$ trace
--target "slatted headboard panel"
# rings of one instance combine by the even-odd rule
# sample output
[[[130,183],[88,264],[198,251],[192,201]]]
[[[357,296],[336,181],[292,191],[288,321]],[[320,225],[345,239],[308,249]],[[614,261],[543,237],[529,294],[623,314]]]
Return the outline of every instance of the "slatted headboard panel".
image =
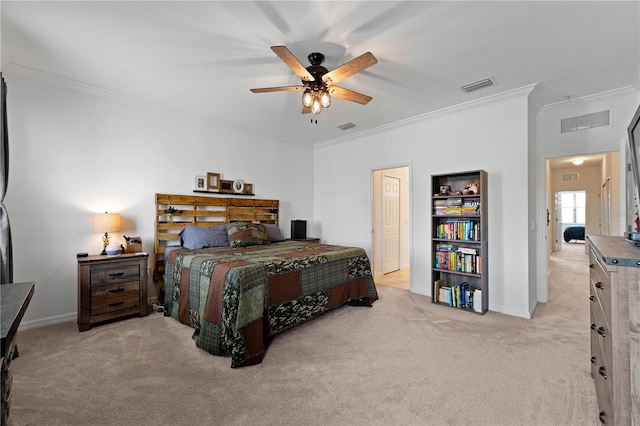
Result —
[[[249,222],[279,224],[279,200],[257,199],[210,196],[180,195],[167,194],[155,194],[155,208],[154,267],[153,277],[160,297],[160,290],[163,286],[164,264],[164,254],[167,247],[180,245],[178,232],[186,225],[211,226],[233,222],[242,221]],[[173,221],[169,221],[169,217],[164,211],[171,206],[177,210],[173,216]]]

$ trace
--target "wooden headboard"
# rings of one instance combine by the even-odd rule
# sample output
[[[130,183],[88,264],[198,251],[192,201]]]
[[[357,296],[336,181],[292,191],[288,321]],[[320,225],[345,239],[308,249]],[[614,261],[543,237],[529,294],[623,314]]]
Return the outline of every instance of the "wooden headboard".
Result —
[[[185,225],[210,226],[240,221],[259,223],[279,224],[279,200],[257,199],[232,197],[162,194],[155,194],[155,234],[154,239],[153,274],[158,301],[162,303],[162,294],[164,270],[164,253],[168,247],[180,245],[179,233]],[[172,218],[164,211],[171,206],[176,210]]]

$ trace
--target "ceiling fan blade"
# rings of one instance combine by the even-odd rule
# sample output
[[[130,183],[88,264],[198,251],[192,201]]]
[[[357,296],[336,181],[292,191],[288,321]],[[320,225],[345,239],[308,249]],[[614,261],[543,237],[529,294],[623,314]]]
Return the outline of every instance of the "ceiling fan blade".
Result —
[[[369,52],[368,52],[346,63],[323,75],[322,80],[329,85],[337,83],[377,63],[377,59]]]
[[[365,105],[372,100],[372,97],[353,91],[336,86],[329,86],[328,89],[330,96],[334,97],[357,103]]]
[[[297,86],[284,86],[280,87],[260,88],[250,89],[251,92],[256,93],[278,92],[281,91],[291,91],[304,90],[306,86],[299,85]]]
[[[302,114],[307,114],[312,112],[310,107],[305,107],[303,104]]]
[[[271,48],[280,58],[284,62],[292,69],[294,73],[304,81],[314,81],[315,79],[309,72],[298,60],[289,50],[286,46],[272,46]]]

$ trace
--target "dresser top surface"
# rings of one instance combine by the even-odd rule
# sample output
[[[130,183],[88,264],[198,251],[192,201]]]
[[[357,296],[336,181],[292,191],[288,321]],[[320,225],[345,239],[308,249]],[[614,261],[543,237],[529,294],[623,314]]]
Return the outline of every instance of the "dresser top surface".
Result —
[[[10,342],[17,331],[18,326],[31,299],[34,289],[34,282],[25,282],[23,283],[18,283],[4,284],[0,285],[1,314],[1,348],[3,357],[7,348],[7,343]]]
[[[594,236],[590,235],[586,238],[591,242],[593,248],[599,253],[599,257],[608,265],[621,266],[629,266],[640,267],[640,247],[636,246],[624,237],[616,236]]]

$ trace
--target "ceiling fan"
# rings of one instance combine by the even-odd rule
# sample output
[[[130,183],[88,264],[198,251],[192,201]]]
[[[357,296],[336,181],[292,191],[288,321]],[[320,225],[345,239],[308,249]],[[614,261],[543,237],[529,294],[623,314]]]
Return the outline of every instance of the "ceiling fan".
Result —
[[[302,101],[303,105],[302,114],[309,113],[319,114],[323,108],[328,108],[331,104],[331,96],[364,105],[371,101],[372,97],[334,85],[339,82],[377,63],[377,59],[369,52],[362,55],[330,71],[321,65],[324,61],[324,54],[316,52],[309,54],[308,59],[311,65],[307,67],[303,66],[286,46],[272,46],[271,48],[293,71],[302,80],[302,85],[249,89],[254,93],[262,93],[284,91],[303,91]]]

